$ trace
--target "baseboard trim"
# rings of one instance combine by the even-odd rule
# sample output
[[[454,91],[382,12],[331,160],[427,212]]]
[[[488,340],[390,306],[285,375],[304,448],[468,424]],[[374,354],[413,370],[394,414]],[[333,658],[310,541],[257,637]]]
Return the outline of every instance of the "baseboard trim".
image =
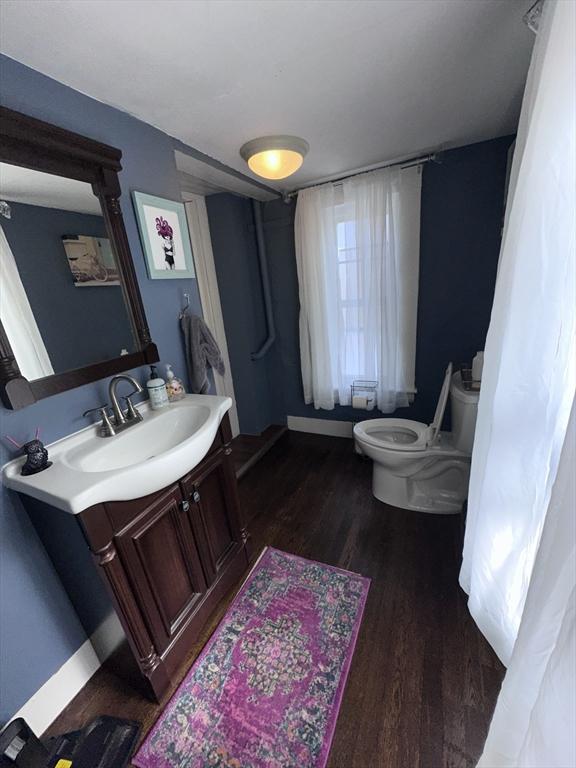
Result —
[[[111,613],[99,626],[93,634],[23,706],[12,719],[23,717],[35,734],[41,736],[44,732],[86,684],[101,665],[118,646],[124,637],[124,633],[115,613]]]
[[[354,422],[293,416],[287,416],[287,425],[289,430],[338,437],[352,438]]]
[[[106,619],[102,622],[91,636],[90,641],[99,660],[102,663],[114,652],[125,638],[125,634],[118,617],[115,612],[111,612]]]
[[[14,718],[24,718],[32,730],[36,735],[41,736],[53,721],[80,691],[100,666],[101,663],[89,639],[64,663],[64,664],[26,703],[16,714]]]

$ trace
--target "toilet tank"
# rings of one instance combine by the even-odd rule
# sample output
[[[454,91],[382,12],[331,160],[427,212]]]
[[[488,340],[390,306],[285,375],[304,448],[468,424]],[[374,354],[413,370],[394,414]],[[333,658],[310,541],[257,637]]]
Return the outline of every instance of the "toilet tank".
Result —
[[[457,449],[471,455],[476,423],[479,392],[473,392],[465,389],[462,383],[460,370],[452,375],[450,391],[452,431],[453,443]]]

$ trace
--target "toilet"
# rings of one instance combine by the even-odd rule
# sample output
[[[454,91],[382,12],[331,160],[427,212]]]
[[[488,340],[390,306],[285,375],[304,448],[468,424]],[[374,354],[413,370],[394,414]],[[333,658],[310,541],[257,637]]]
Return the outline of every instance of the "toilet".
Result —
[[[373,479],[372,488],[374,496],[384,503],[401,508],[436,514],[456,514],[460,512],[467,497],[471,457],[476,421],[479,393],[467,390],[463,386],[460,372],[453,373],[452,362],[447,367],[433,422],[429,425],[420,422],[403,419],[386,418],[363,421],[354,425],[354,436],[357,450],[373,460]],[[449,393],[451,401],[452,432],[440,432]]]

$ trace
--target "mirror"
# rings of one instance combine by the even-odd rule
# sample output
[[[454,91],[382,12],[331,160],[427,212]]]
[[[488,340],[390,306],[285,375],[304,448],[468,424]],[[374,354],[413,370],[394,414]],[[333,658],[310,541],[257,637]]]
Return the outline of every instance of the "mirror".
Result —
[[[119,176],[121,151],[0,106],[0,262],[2,285],[0,296],[0,397],[6,408],[20,408],[48,396],[158,360],[157,348],[151,341],[121,213]]]
[[[137,349],[121,285],[118,267],[112,249],[100,203],[88,183],[0,162],[0,199],[5,203],[0,221],[0,252],[3,288],[0,303],[0,317],[21,373],[29,381],[133,353]]]

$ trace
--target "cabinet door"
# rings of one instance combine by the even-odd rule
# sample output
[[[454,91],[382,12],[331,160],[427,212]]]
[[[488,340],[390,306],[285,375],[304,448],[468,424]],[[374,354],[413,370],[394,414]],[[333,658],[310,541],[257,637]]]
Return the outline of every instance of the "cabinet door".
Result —
[[[208,584],[213,583],[229,560],[243,543],[235,478],[231,464],[224,450],[219,450],[202,464],[200,470],[188,476],[183,482],[184,497],[190,502],[189,515],[201,556]]]
[[[128,526],[116,538],[117,547],[128,575],[158,652],[162,653],[190,616],[206,589],[206,583],[186,510],[188,504],[184,503],[179,486],[171,486],[159,497],[155,497]]]

